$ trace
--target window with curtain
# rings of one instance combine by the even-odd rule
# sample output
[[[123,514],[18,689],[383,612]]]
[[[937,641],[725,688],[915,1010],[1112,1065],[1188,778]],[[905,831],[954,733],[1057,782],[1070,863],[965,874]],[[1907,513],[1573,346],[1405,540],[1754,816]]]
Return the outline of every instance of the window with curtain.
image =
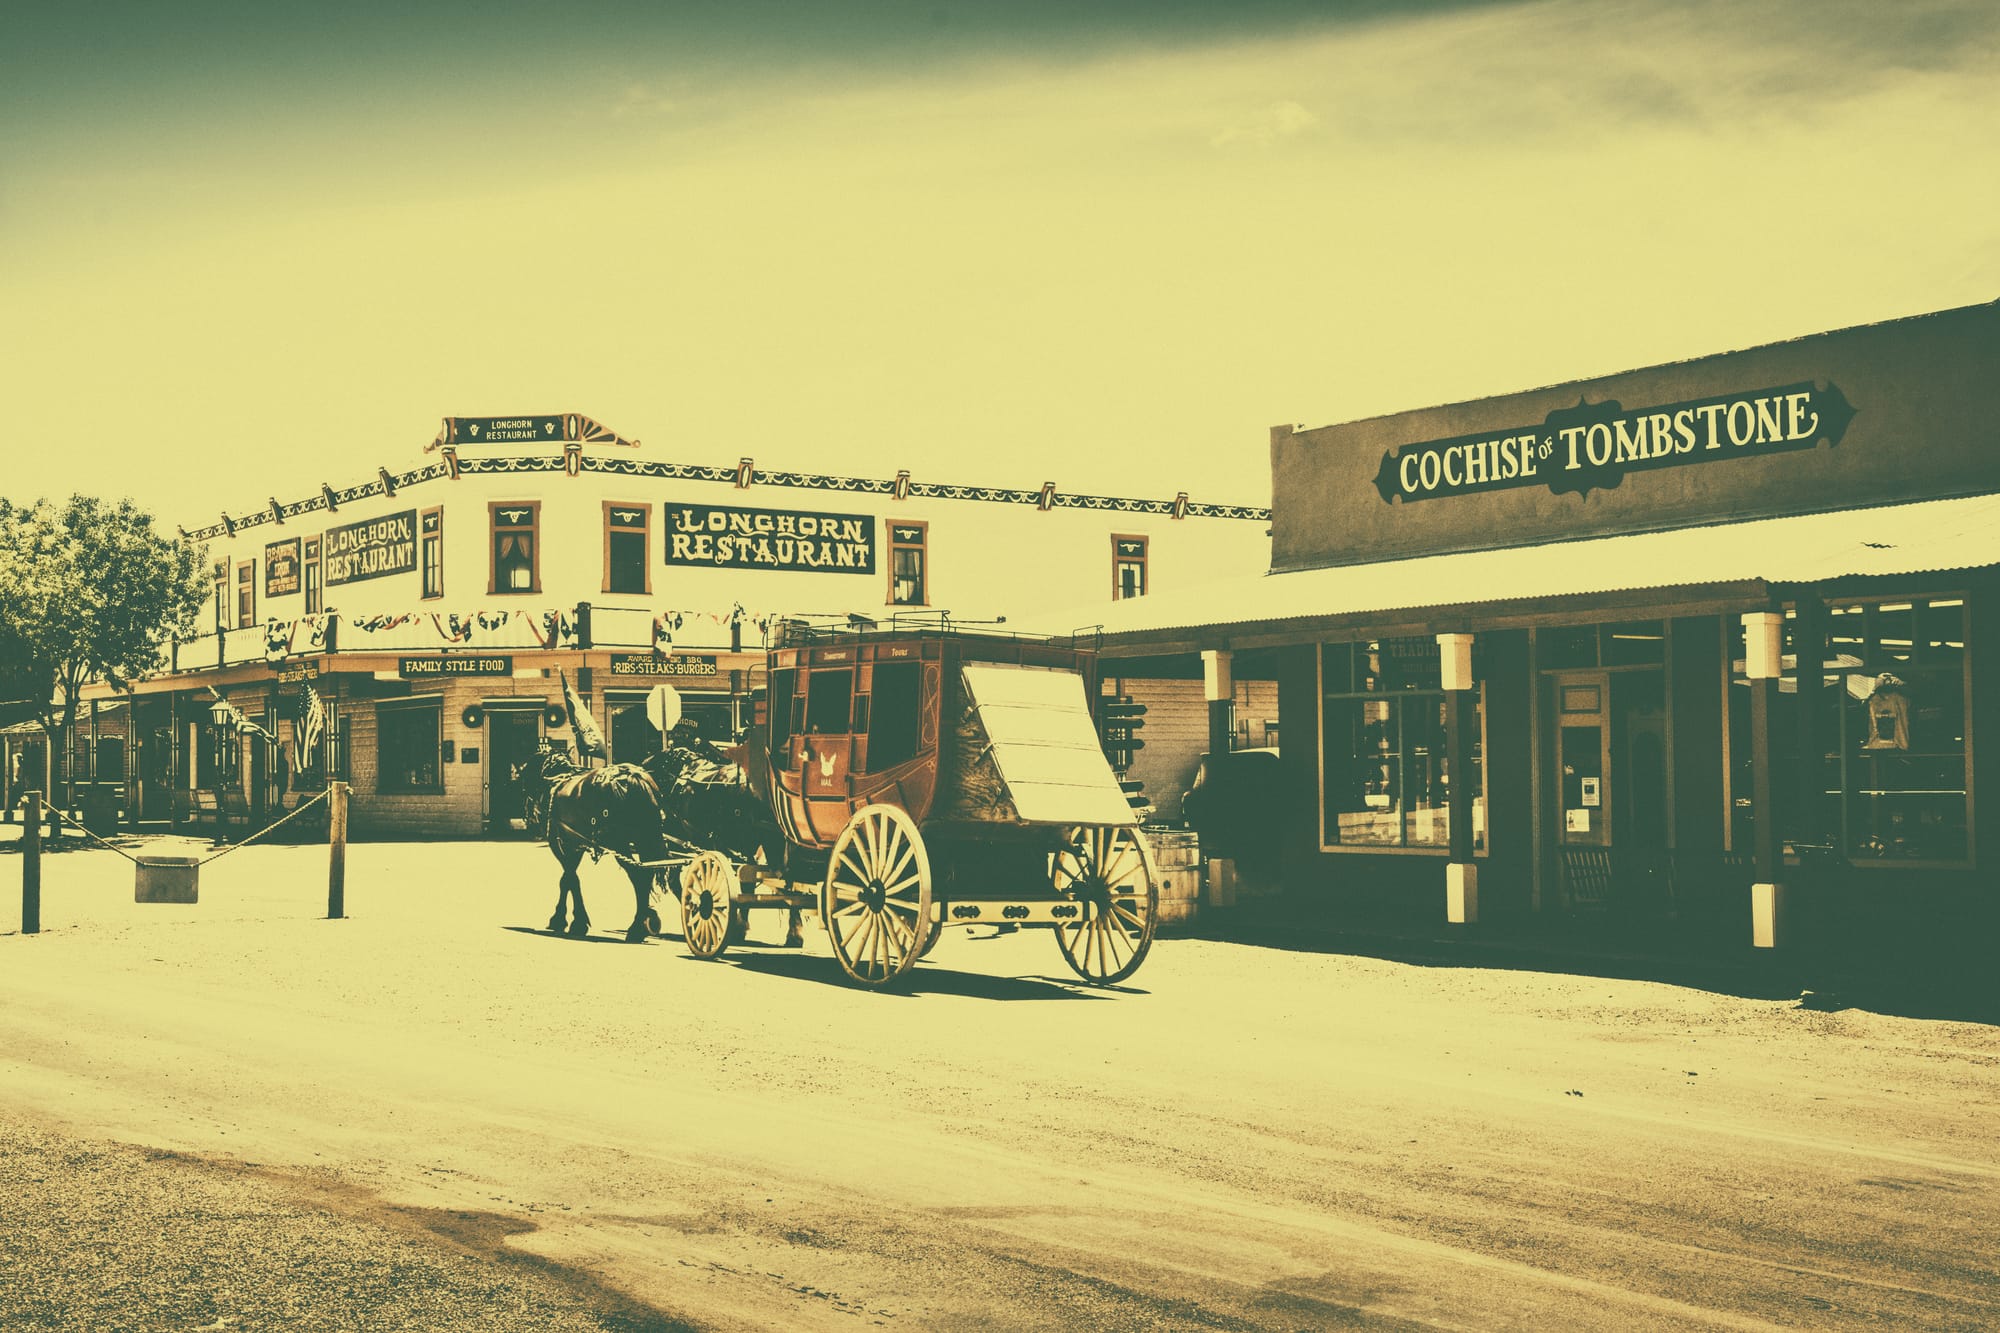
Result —
[[[539,504],[532,502],[496,503],[491,506],[492,570],[490,591],[496,594],[539,592],[538,563],[538,528]]]
[[[896,523],[890,525],[890,604],[897,606],[925,606],[929,603],[927,580],[927,523]]]

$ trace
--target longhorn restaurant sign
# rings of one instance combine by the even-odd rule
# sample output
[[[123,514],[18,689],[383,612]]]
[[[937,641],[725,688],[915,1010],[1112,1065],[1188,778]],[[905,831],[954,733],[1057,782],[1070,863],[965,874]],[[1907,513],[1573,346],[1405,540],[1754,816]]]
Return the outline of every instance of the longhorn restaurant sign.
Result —
[[[325,584],[329,587],[411,571],[416,568],[416,511],[406,511],[325,530],[322,544]]]
[[[1832,382],[1820,389],[1809,382],[1628,411],[1614,400],[1551,411],[1542,424],[1401,446],[1385,453],[1374,482],[1384,502],[1415,501],[1545,484],[1554,494],[1575,493],[1586,498],[1590,490],[1616,488],[1627,473],[1813,448],[1822,440],[1837,446],[1856,411]]]
[[[666,524],[665,561],[667,565],[873,574],[875,519],[868,515],[754,509],[730,506],[667,503],[664,508]]]

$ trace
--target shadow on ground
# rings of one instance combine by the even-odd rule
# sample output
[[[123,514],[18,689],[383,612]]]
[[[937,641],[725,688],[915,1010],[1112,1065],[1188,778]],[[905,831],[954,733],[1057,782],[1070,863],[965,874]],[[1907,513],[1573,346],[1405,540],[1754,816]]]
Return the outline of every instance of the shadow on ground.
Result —
[[[1822,950],[1695,950],[1672,938],[1645,939],[1624,931],[1539,929],[1534,933],[1451,926],[1436,934],[1378,927],[1345,929],[1328,923],[1245,916],[1204,922],[1195,937],[1259,948],[1368,957],[1420,967],[1521,971],[1654,982],[1748,999],[1797,1002],[1801,1007],[1824,1011],[1852,1009],[1905,1018],[2000,1024],[2000,969],[1943,949],[1920,955],[1870,948],[1867,940],[1840,941]]]

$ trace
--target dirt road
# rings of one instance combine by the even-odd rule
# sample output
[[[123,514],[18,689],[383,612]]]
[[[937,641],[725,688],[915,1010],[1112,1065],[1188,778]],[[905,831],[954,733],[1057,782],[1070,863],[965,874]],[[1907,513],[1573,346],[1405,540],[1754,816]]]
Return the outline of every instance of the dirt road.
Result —
[[[617,944],[630,904],[610,863],[584,871],[599,936],[579,942],[539,933],[554,901],[553,863],[526,845],[356,845],[349,853],[348,921],[323,921],[323,850],[255,847],[206,869],[198,907],[135,907],[128,866],[99,851],[52,862],[41,936],[0,935],[0,1326],[100,1328],[738,1328],[1087,1329],[1972,1327],[2000,1325],[2000,1030],[1738,998],[1639,982],[1443,968],[1168,938],[1124,990],[1074,985],[1049,936],[948,937],[903,995],[843,986],[816,930],[803,953],[761,948],[702,964],[672,941]]]

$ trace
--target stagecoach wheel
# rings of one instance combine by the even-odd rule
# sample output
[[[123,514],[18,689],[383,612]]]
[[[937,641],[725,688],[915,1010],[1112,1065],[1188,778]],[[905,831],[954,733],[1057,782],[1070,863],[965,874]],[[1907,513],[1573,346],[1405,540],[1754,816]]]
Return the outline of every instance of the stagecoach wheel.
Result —
[[[711,959],[722,955],[729,941],[732,916],[730,898],[737,881],[734,869],[721,853],[706,849],[680,870],[680,898],[684,941],[689,951],[697,957]]]
[[[883,986],[908,970],[922,951],[931,911],[931,870],[921,834],[907,813],[895,806],[868,805],[854,814],[832,847],[821,895],[821,918],[841,967],[854,980],[868,986]]]
[[[918,955],[920,959],[927,958],[934,949],[941,938],[944,927],[943,915],[940,913],[930,922],[927,934]]]
[[[1068,830],[1064,846],[1050,856],[1050,883],[1081,909],[1079,917],[1055,922],[1056,939],[1066,961],[1087,983],[1109,986],[1130,976],[1143,961],[1154,938],[1157,914],[1156,879],[1149,850],[1134,829],[1118,827],[1081,827]]]

